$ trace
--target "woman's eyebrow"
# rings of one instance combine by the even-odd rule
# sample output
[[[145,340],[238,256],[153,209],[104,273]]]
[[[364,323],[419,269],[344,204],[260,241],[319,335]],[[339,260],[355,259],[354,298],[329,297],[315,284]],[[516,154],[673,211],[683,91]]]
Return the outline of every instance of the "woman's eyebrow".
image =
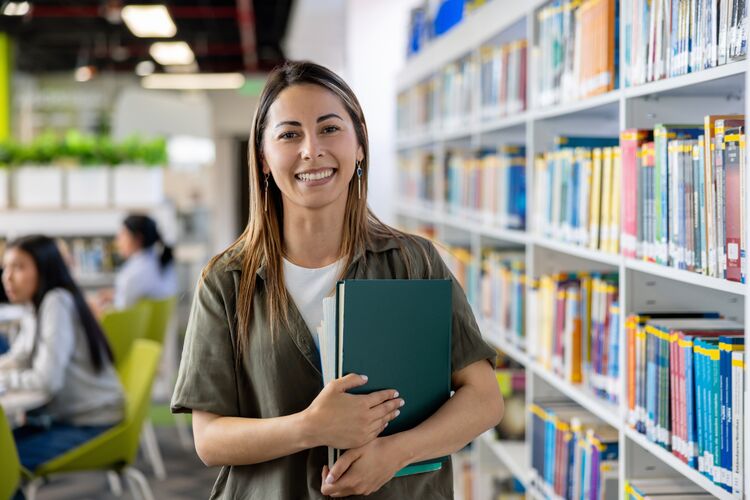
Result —
[[[337,114],[335,113],[328,113],[330,114],[323,115],[317,118],[317,124],[331,118],[336,118],[342,121],[344,120]],[[276,124],[274,128],[278,128],[285,125],[300,127],[301,123],[297,121],[292,120],[283,121]]]

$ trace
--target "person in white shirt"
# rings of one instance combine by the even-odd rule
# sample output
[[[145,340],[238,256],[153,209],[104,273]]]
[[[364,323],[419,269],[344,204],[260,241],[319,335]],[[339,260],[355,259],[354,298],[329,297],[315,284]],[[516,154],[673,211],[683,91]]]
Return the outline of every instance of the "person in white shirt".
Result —
[[[45,404],[27,413],[26,424],[13,431],[21,463],[31,471],[43,463],[91,439],[122,420],[124,416],[124,393],[113,364],[112,352],[104,334],[71,276],[53,239],[43,236],[28,236],[10,243],[3,257],[4,270],[1,283],[11,303],[29,305],[30,317],[21,322],[21,330],[14,339],[9,352],[0,357],[0,387],[6,391],[37,391],[45,396]]]
[[[154,220],[148,216],[132,214],[125,219],[117,234],[115,243],[119,254],[125,261],[116,276],[114,289],[100,294],[96,310],[101,311],[111,308],[121,310],[132,306],[142,299],[162,299],[177,294],[177,279],[173,261],[172,249],[164,243]]]

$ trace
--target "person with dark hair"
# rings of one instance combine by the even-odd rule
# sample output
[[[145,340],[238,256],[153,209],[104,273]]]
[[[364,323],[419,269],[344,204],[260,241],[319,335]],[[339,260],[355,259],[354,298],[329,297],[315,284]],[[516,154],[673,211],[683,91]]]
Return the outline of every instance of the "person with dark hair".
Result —
[[[483,341],[466,296],[431,242],[386,226],[367,207],[368,179],[376,171],[369,155],[367,129],[362,109],[350,87],[331,70],[311,62],[289,62],[269,73],[253,119],[249,138],[250,216],[245,231],[230,247],[210,261],[196,288],[172,404],[172,412],[191,412],[197,453],[207,466],[221,466],[211,499],[311,499],[365,495],[374,500],[420,499],[443,500],[453,499],[452,467],[450,459],[437,471],[394,478],[404,465],[450,455],[501,421],[504,405],[494,373],[496,352]],[[452,318],[451,385],[455,393],[436,413],[412,430],[381,437],[381,432],[409,401],[399,397],[398,386],[359,396],[348,391],[367,383],[366,374],[348,374],[324,386],[314,332],[323,316],[322,301],[340,279],[452,279]],[[326,446],[347,450],[328,470]]]
[[[116,238],[117,251],[126,261],[117,274],[112,305],[117,309],[128,308],[144,298],[161,299],[177,294],[177,281],[173,261],[172,249],[164,242],[155,222],[152,218],[145,215],[132,214],[125,218]]]
[[[112,353],[106,338],[69,271],[54,240],[44,236],[27,236],[10,243],[3,257],[2,284],[11,303],[29,305],[34,321],[24,322],[8,353],[0,357],[0,389],[7,391],[37,391],[45,395],[47,401],[40,407],[28,413],[25,425],[13,431],[21,463],[31,471],[39,465],[89,440],[122,420],[124,413],[124,393],[113,365]]]

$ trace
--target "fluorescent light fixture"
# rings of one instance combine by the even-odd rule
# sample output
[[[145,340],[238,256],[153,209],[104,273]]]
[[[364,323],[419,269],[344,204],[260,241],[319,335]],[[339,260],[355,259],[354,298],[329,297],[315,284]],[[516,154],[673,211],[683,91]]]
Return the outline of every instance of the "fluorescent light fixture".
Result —
[[[218,90],[237,89],[243,87],[246,78],[240,73],[199,73],[197,74],[153,74],[142,78],[141,83],[144,88],[149,89],[208,90]]]
[[[143,38],[169,38],[175,36],[177,29],[165,5],[126,5],[121,12],[121,16],[126,25],[135,36]]]
[[[155,64],[149,60],[145,60],[138,63],[135,68],[135,73],[139,76],[146,76],[152,74],[155,70]]]
[[[3,10],[3,14],[7,16],[23,16],[27,14],[30,10],[30,6],[29,2],[25,1],[21,2],[14,2],[10,1],[12,2],[8,2]]]
[[[150,55],[155,61],[164,66],[171,65],[183,65],[190,64],[195,61],[195,57],[187,42],[157,42],[152,44],[149,50]]]

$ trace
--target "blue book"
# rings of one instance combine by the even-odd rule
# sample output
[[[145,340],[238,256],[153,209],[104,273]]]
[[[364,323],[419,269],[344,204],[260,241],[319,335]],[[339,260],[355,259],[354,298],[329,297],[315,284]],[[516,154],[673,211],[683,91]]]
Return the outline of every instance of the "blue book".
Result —
[[[705,419],[706,409],[704,381],[703,344],[700,339],[694,339],[694,361],[695,373],[696,407],[696,428],[698,455],[697,459],[699,467],[698,471],[707,476],[705,452],[706,448],[705,441]]]
[[[547,409],[547,417],[545,427],[545,457],[544,478],[545,482],[550,486],[554,484],[554,478],[556,465],[555,461],[556,443],[556,427],[555,423],[556,419],[554,411],[550,409]]]
[[[665,265],[669,265],[670,208],[671,204],[669,199],[668,146],[669,141],[677,139],[687,139],[696,138],[704,132],[703,128],[695,125],[657,124],[654,129],[654,160],[653,175],[654,225],[655,230],[654,241],[656,245],[656,262]]]

